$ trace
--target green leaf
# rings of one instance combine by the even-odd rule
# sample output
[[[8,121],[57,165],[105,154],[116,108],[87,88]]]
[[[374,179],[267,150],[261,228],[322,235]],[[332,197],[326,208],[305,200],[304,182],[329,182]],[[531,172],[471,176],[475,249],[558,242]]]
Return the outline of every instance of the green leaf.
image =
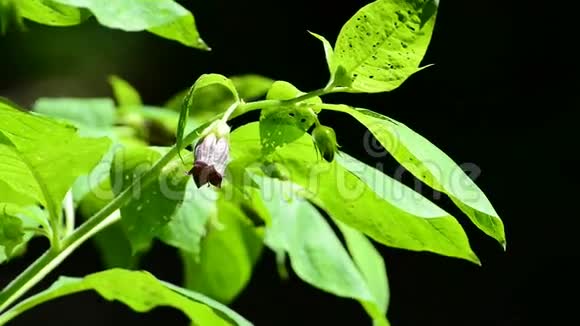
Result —
[[[158,0],[154,1],[146,0],[126,0],[118,2],[113,2],[98,0],[54,0],[55,2],[80,8],[85,8],[91,11],[100,24],[110,28],[133,32],[146,30],[162,37],[178,41],[184,45],[200,49],[209,50],[205,42],[201,39],[196,27],[193,15],[182,6],[173,0]]]
[[[285,81],[278,80],[273,83],[267,93],[266,98],[270,100],[285,100],[292,99],[299,96],[304,94],[300,90],[290,83]],[[315,103],[319,102],[316,99],[314,102]],[[311,101],[312,103],[312,98]]]
[[[167,244],[185,251],[193,258],[198,259],[201,251],[201,242],[206,233],[206,227],[211,215],[216,214],[216,204],[217,194],[213,188],[205,187],[198,189],[193,181],[189,180],[186,189],[186,194],[182,203],[175,212],[170,222],[161,229],[158,235],[159,239]]]
[[[75,205],[90,191],[92,187],[98,186],[103,179],[108,178],[110,167],[115,149],[114,148],[119,140],[113,131],[113,127],[116,117],[116,113],[113,101],[108,98],[40,98],[33,104],[33,110],[37,113],[55,118],[64,120],[64,122],[72,124],[79,129],[79,134],[85,136],[93,137],[100,136],[108,136],[114,144],[90,173],[78,176],[72,187],[73,197]]]
[[[162,169],[153,182],[147,185],[142,185],[134,188],[131,200],[121,208],[121,223],[131,243],[133,253],[137,253],[148,249],[152,240],[157,234],[171,219],[179,203],[183,200],[185,188],[189,179],[178,160],[173,160]],[[141,175],[151,168],[156,161],[160,159],[161,153],[157,149],[141,146],[127,146],[116,154],[111,169],[111,185],[114,193],[118,194],[134,182],[139,179]]]
[[[287,251],[293,269],[300,278],[316,287],[339,296],[358,300],[373,319],[375,325],[388,325],[386,318],[386,296],[388,292],[386,285],[386,274],[382,258],[363,235],[343,224],[343,232],[351,232],[345,235],[348,246],[358,266],[354,264],[344,248],[328,224],[316,209],[309,203],[296,195],[302,191],[301,187],[291,183],[263,177],[255,177],[261,186],[263,196],[269,199],[265,202],[272,215],[272,224],[267,228],[265,242],[277,255],[279,260]]]
[[[115,142],[97,165],[93,169],[89,174],[80,175],[72,186],[72,191],[74,206],[77,207],[84,197],[93,192],[100,196],[109,192],[104,192],[100,189],[97,189],[106,179],[108,183],[110,173],[111,165],[113,161],[116,150],[121,146],[119,142]],[[110,183],[107,189],[110,190]],[[104,198],[108,198],[106,194]]]
[[[330,74],[332,79],[336,70],[336,65],[334,59],[334,51],[332,46],[328,40],[321,35],[311,32],[309,32],[310,34],[322,42],[325,54],[326,61],[329,69]]]
[[[409,211],[400,208],[398,201],[392,202],[386,200],[356,176],[342,167],[336,160],[332,163],[318,160],[310,137],[305,136],[280,150],[275,160],[288,170],[291,181],[305,188],[307,192],[303,195],[327,212],[332,217],[362,232],[377,241],[388,246],[417,251],[427,251],[447,256],[461,258],[477,263],[480,263],[471,249],[466,235],[456,220],[443,210],[435,210],[434,205],[427,201],[415,200],[411,203],[423,203],[427,208],[419,207]],[[259,129],[255,122],[234,130],[230,137],[231,147],[244,146],[247,155],[254,155],[259,149],[255,147],[255,141],[258,137]],[[400,188],[404,185],[392,184],[387,186]],[[385,182],[393,179],[384,178]]]
[[[273,80],[264,76],[253,74],[230,76],[230,79],[234,85],[240,98],[247,101],[254,100],[265,95],[270,88],[273,82]],[[215,88],[210,90],[206,90],[207,94],[203,97],[198,99],[197,108],[192,112],[199,112],[205,108],[209,107],[213,108],[227,106],[227,102],[231,102],[231,92],[224,88]],[[164,103],[163,107],[176,111],[180,111],[184,99],[190,91],[186,89],[179,92],[173,96]]]
[[[23,17],[41,24],[56,26],[71,26],[80,24],[90,16],[89,12],[85,10],[58,3],[56,1],[46,0],[18,0],[13,2],[17,4],[19,12]]]
[[[486,196],[470,177],[446,154],[426,139],[401,123],[374,112],[363,109],[356,109],[345,106],[339,106],[331,105],[327,109],[348,113],[369,129],[374,136],[396,160],[416,177],[434,189],[448,195],[452,200],[471,220],[475,225],[488,235],[495,239],[505,247],[506,241],[503,223]]]
[[[214,300],[199,293],[186,289],[177,286],[163,281],[161,281],[164,285],[173,290],[193,300],[203,303],[226,316],[238,325],[241,326],[252,326],[252,323],[237,313],[226,306]]]
[[[18,204],[27,203],[33,205],[39,203],[48,208],[49,212],[52,217],[58,216],[63,198],[77,177],[87,173],[92,170],[110,146],[110,141],[105,138],[80,138],[73,126],[66,125],[45,117],[19,111],[4,104],[0,103],[0,155],[3,159],[0,163],[0,193],[7,198],[18,198]]]
[[[141,106],[139,109],[140,114],[147,120],[156,122],[163,126],[168,130],[172,130],[174,134],[177,129],[179,119],[179,115],[177,112],[171,111],[161,107],[147,106]]]
[[[390,91],[398,87],[410,76],[423,68],[419,67],[428,47],[435,23],[437,0],[378,0],[366,5],[355,14],[341,29],[334,50],[333,64],[343,66],[352,80],[349,91],[370,93]]]
[[[239,97],[236,89],[232,81],[223,75],[215,74],[203,74],[198,78],[185,97],[182,102],[177,131],[176,142],[179,149],[183,148],[183,136],[186,129],[186,124],[191,114],[201,119],[214,116],[226,110],[232,104],[239,101]]]
[[[298,139],[305,134],[308,129],[314,124],[317,118],[314,106],[322,103],[320,97],[316,97],[298,104],[266,109],[261,110],[260,123],[260,137],[263,153],[268,154]],[[284,81],[275,81],[266,95],[268,100],[287,100],[305,94],[289,83]]]
[[[121,223],[115,223],[100,231],[91,238],[99,252],[101,260],[105,268],[124,268],[131,269],[136,267],[139,261],[140,255],[134,255],[129,241]],[[97,187],[93,187],[90,192],[83,196],[78,205],[78,209],[81,218],[85,221],[104,207],[115,197],[112,191],[110,182],[108,175]]]
[[[262,247],[262,240],[252,225],[245,221],[243,212],[228,198],[223,197],[218,200],[217,205],[214,209],[205,213],[209,215],[206,219],[217,221],[221,226],[217,228],[210,228],[207,234],[201,241],[201,254],[198,261],[193,253],[182,252],[185,270],[185,287],[202,293],[224,303],[229,303],[238,296],[247,284],[251,277],[253,267],[261,253]]]
[[[179,118],[179,113],[165,108],[146,105],[139,106],[126,106],[118,109],[118,122],[124,125],[130,126],[130,128],[138,130],[139,138],[150,144],[169,145],[175,143],[175,139]],[[199,121],[190,117],[185,132],[189,132],[203,123]]]
[[[138,91],[125,80],[117,76],[113,75],[109,77],[109,82],[112,88],[116,99],[119,106],[138,106],[142,105],[142,101]]]
[[[41,114],[55,118],[64,120],[80,129],[102,130],[106,130],[112,127],[115,122],[115,106],[113,101],[108,98],[40,98],[33,104],[33,110]]]
[[[170,307],[181,310],[195,325],[230,325],[229,321],[224,319],[205,303],[208,302],[226,315],[235,315],[225,307],[217,305],[199,294],[189,295],[182,294],[182,290],[177,291],[177,287],[161,281],[146,271],[129,271],[121,269],[112,269],[88,275],[83,278],[61,277],[49,288],[21,302],[0,317],[0,323],[5,323],[25,311],[45,302],[68,295],[91,290],[95,291],[108,301],[118,300],[137,312],[144,313],[161,306]]]
[[[247,75],[231,76],[230,78],[234,85],[239,95],[239,97],[247,101],[256,99],[265,95],[272,85],[274,81],[271,79],[260,75],[252,74],[245,74]]]
[[[283,250],[287,252],[293,269],[300,278],[311,285],[338,296],[367,301],[371,301],[372,297],[363,278],[351,260],[348,254],[328,224],[316,209],[305,200],[294,195],[296,186],[288,182],[283,182],[266,177],[254,176],[255,180],[260,186],[266,205],[272,217],[272,225],[267,229],[265,243],[275,251]]]
[[[0,203],[0,264],[5,262],[14,257],[24,252],[28,241],[35,235],[48,235],[48,231],[42,232],[49,229],[48,217],[45,211],[36,206],[23,207],[12,204]]]
[[[390,293],[385,264],[381,255],[366,236],[354,229],[349,227],[343,223],[338,222],[337,224],[343,235],[348,249],[355,263],[362,274],[373,297],[372,302],[360,302],[377,324],[388,324],[385,316],[389,303]]]
[[[12,205],[2,204],[0,202],[0,246],[3,247],[6,256],[11,256],[14,248],[23,242],[24,238],[23,221],[19,218],[12,214],[15,214],[7,209]]]

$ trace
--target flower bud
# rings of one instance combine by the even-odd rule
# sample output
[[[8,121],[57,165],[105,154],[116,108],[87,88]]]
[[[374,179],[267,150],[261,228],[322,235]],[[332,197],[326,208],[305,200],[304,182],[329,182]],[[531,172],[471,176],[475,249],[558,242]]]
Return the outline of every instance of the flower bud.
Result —
[[[195,146],[195,159],[193,167],[187,174],[192,175],[198,188],[208,183],[216,187],[221,187],[221,184],[229,158],[229,145],[228,140],[229,132],[229,128],[226,123],[220,122],[209,127],[202,135],[202,137]]]
[[[337,144],[335,132],[332,128],[323,125],[319,125],[314,128],[312,135],[313,139],[316,147],[318,151],[324,159],[328,162],[332,162],[335,154],[338,150],[339,145]]]

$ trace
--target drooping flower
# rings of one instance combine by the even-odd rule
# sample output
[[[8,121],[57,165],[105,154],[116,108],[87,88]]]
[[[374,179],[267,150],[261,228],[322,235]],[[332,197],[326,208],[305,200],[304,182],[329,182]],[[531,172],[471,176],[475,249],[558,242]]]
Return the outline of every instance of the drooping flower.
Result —
[[[313,141],[318,151],[324,159],[328,162],[332,162],[335,154],[338,150],[339,145],[337,144],[335,132],[332,128],[321,125],[317,125],[312,132]]]
[[[198,188],[208,183],[216,187],[221,187],[222,181],[229,158],[229,126],[221,121],[212,125],[203,133],[201,138],[196,144],[194,153],[195,157],[193,168],[187,173],[193,177]]]

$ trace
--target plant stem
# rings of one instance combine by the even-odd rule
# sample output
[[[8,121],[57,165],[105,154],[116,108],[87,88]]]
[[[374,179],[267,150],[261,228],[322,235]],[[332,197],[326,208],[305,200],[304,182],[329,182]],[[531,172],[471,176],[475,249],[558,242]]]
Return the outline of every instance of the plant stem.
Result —
[[[331,93],[335,91],[334,85],[329,85],[329,86],[309,92],[295,98],[289,100],[285,100],[281,101],[283,103],[281,104],[289,105],[298,103],[306,100],[312,98],[325,95]]]
[[[221,119],[224,123],[228,121],[234,112],[239,107],[240,103],[239,101],[238,101],[229,106],[224,113]]]
[[[77,236],[68,238],[66,242],[61,245],[61,250],[50,250],[43,255],[6,287],[2,293],[0,311],[2,311],[54,269],[80,245],[85,241],[104,228],[120,219],[120,213],[118,209],[101,220],[99,224],[83,233],[77,233]],[[4,319],[5,314],[1,314],[0,320]]]
[[[61,263],[69,254],[81,244],[97,232],[119,219],[118,209],[129,201],[134,187],[138,184],[144,186],[152,182],[164,166],[173,158],[177,155],[177,149],[174,147],[164,156],[149,170],[140,178],[122,192],[98,212],[90,218],[72,233],[68,237],[64,238],[59,248],[51,248],[4,288],[0,294],[0,312],[4,311],[10,305]],[[205,128],[207,124],[197,128],[185,137],[185,141],[192,141],[197,137],[199,132]]]
[[[69,190],[66,194],[63,203],[65,222],[65,226],[64,235],[67,236],[71,234],[74,231],[75,221],[74,203],[73,199],[72,190]]]
[[[240,111],[235,115],[239,115],[253,110],[260,109],[270,108],[282,106],[291,105],[316,97],[321,96],[339,91],[339,88],[335,88],[333,85],[329,85],[329,86],[309,92],[292,99],[284,100],[264,100],[252,102],[244,103],[240,104],[235,111]]]
[[[120,208],[129,201],[134,187],[138,185],[143,187],[155,180],[158,174],[165,165],[179,153],[177,147],[173,146],[155,165],[104,207],[90,218],[78,228],[64,238],[57,247],[52,247],[40,257],[4,288],[0,294],[0,313],[7,308],[53,270],[80,245],[95,234],[109,225],[116,222],[120,219]],[[236,109],[232,109],[230,114],[237,110],[243,113],[258,109],[269,108],[286,105],[292,105],[311,98],[333,92],[334,88],[326,87],[302,95],[290,100],[266,100],[239,104]],[[183,143],[192,143],[211,122],[211,121],[198,127],[183,138]],[[3,313],[0,318],[5,318]]]

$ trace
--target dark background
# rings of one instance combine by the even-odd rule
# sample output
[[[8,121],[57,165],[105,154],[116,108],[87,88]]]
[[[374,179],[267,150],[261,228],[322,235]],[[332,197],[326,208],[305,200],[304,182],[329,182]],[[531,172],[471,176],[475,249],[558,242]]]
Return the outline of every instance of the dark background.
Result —
[[[578,41],[572,8],[553,9],[521,4],[516,6],[504,1],[441,1],[436,29],[424,63],[436,65],[413,76],[394,92],[370,95],[335,95],[327,97],[328,102],[342,102],[379,111],[404,123],[436,144],[458,163],[475,163],[482,171],[476,180],[505,222],[508,243],[506,251],[470,224],[466,218],[445,199],[437,203],[459,218],[484,266],[441,256],[380,247],[386,260],[391,289],[391,303],[388,314],[393,325],[527,325],[542,322],[556,323],[576,320],[578,285],[578,195],[577,114],[579,106],[578,57],[574,47]],[[307,29],[323,35],[333,43],[343,23],[366,1],[231,1],[219,0],[183,2],[194,12],[200,32],[213,51],[205,53],[147,33],[127,33],[101,28],[93,20],[75,28],[53,28],[27,23],[28,32],[12,32],[0,39],[0,94],[28,107],[38,96],[111,96],[106,79],[112,72],[132,82],[148,104],[160,104],[176,92],[189,86],[200,74],[212,72],[228,75],[255,73],[291,82],[304,91],[322,87],[328,77],[321,44],[307,33]],[[280,282],[271,253],[262,258],[249,285],[232,307],[257,325],[370,324],[358,303],[330,296],[292,278],[289,282]],[[137,315],[121,304],[105,302],[94,294],[86,293],[57,300],[38,307],[15,320],[14,325],[31,325],[41,321],[63,325],[120,325],[130,322],[152,325],[185,325],[180,312],[159,308],[149,314]],[[343,150],[364,158],[364,128],[343,115],[323,113],[320,120],[335,127]],[[59,274],[80,276],[100,269],[97,253],[90,243],[71,256],[40,286],[47,287]],[[181,267],[173,250],[159,245],[147,256],[144,267],[166,281],[180,282]],[[2,286],[41,253],[46,243],[34,242],[28,255],[0,268]]]

